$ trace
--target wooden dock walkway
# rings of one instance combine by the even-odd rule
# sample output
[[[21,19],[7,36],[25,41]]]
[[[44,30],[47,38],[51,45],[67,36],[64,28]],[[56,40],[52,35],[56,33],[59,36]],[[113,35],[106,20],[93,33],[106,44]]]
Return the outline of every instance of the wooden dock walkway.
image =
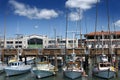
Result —
[[[65,51],[65,49],[56,48],[52,49],[54,48],[46,48],[42,49],[22,49],[18,52],[21,53],[22,56],[32,56],[47,55],[51,55],[52,56],[53,55],[54,57],[55,54],[59,56],[61,56],[65,55],[65,53],[68,55],[70,55],[73,51],[73,49],[68,49]],[[76,55],[81,56],[82,56],[86,55],[86,51],[87,51],[89,56],[99,55],[103,53],[103,52],[107,55],[111,54],[112,51],[110,51],[110,53],[108,48],[103,49],[105,50],[99,49],[94,49],[92,48],[87,50],[84,48],[75,48],[74,50],[76,54]],[[1,54],[3,56],[12,56],[17,55],[18,51],[18,49],[2,49]],[[119,55],[120,55],[120,48],[114,48],[113,51],[114,54]]]

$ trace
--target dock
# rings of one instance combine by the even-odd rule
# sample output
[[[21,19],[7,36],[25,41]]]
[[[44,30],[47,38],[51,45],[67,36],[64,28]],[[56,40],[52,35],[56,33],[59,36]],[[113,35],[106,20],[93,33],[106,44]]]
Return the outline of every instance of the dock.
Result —
[[[70,55],[71,54],[73,49],[67,49],[65,52],[65,49],[57,48],[45,48],[43,49],[21,49],[20,52],[22,56],[43,56],[41,55],[48,56],[46,55],[54,56],[56,54],[58,56],[64,56],[66,51],[66,55]],[[77,56],[85,56],[87,54],[92,57],[92,56],[97,55],[103,54],[102,53],[102,49],[98,48],[100,49],[96,49],[92,48],[87,50],[84,48],[76,48],[74,49]],[[3,49],[2,48],[1,55],[5,57],[6,56],[12,56],[17,55],[18,51],[18,49]],[[120,48],[114,48],[113,50],[113,54],[118,55],[120,56]],[[112,53],[109,52],[109,48],[104,48],[104,54],[108,55]]]

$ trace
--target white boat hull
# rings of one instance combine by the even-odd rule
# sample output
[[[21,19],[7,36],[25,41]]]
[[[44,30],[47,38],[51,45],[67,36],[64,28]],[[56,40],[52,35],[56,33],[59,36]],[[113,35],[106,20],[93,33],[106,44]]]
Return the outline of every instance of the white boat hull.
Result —
[[[12,76],[22,74],[30,71],[31,69],[31,65],[27,65],[25,66],[13,67],[9,67],[9,66],[4,69],[5,70],[6,76]]]
[[[43,78],[55,75],[55,72],[51,71],[39,70],[33,70],[34,75],[38,78]]]
[[[4,72],[4,70],[0,70],[0,74]]]
[[[71,79],[75,79],[81,77],[82,76],[82,72],[75,71],[71,71],[67,70],[66,72],[65,70],[63,74],[65,74],[63,75]]]
[[[4,68],[1,64],[0,67],[0,73],[4,72]]]
[[[113,78],[115,76],[115,72],[113,71],[108,70],[105,70],[101,71],[94,71],[93,74],[94,76],[107,79]]]
[[[0,73],[3,73],[4,72],[4,68],[7,66],[4,64],[2,64],[1,60],[0,63]]]

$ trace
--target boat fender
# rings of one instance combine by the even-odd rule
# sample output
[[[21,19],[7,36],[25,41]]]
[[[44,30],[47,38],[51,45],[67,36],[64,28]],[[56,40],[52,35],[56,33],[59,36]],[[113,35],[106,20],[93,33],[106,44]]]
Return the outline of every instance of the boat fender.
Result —
[[[115,71],[114,67],[110,67],[110,70]]]

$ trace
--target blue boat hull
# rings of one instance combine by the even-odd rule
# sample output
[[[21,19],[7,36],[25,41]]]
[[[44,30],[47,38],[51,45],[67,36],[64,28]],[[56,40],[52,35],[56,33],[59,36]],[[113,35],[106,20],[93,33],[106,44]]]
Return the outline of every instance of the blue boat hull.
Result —
[[[108,70],[104,70],[104,71],[93,72],[93,76],[94,74],[97,78],[98,77],[106,79],[109,79],[114,77],[115,76],[115,72],[113,71]]]
[[[65,76],[71,79],[75,79],[81,77],[82,76],[82,72],[72,71],[64,71],[63,75],[64,73],[64,77]]]
[[[55,72],[51,71],[39,70],[33,70],[34,75],[38,78],[43,78],[55,75]]]
[[[17,69],[19,70],[15,70],[5,69],[6,76],[12,76],[21,74],[25,73],[30,72],[31,68],[30,69],[22,70]]]

